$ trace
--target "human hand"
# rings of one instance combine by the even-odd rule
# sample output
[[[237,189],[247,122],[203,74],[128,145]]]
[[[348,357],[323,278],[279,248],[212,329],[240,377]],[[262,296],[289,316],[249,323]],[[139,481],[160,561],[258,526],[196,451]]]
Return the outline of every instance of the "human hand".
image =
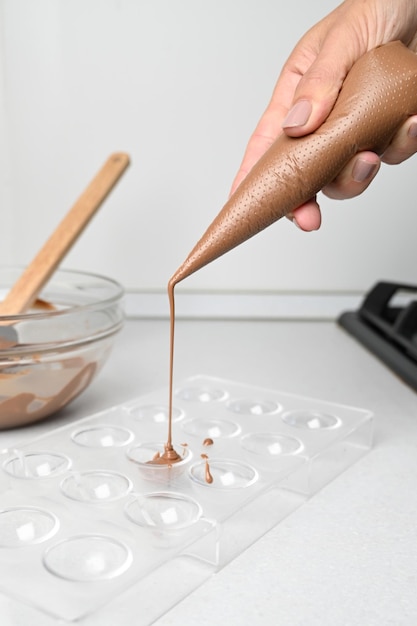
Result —
[[[282,132],[293,137],[303,136],[316,130],[325,120],[333,107],[345,77],[357,59],[369,50],[390,41],[400,40],[415,52],[417,48],[417,0],[347,0],[306,33],[294,49],[283,68],[268,106],[249,141],[241,166],[232,186],[232,193],[262,155]],[[355,197],[367,188],[378,172],[381,161],[391,164],[400,163],[417,152],[417,112],[402,125],[383,155],[378,155],[372,152],[357,153],[333,181],[322,190],[324,194],[332,198],[343,199]],[[304,231],[318,230],[321,223],[321,210],[316,198],[312,199],[286,216]]]

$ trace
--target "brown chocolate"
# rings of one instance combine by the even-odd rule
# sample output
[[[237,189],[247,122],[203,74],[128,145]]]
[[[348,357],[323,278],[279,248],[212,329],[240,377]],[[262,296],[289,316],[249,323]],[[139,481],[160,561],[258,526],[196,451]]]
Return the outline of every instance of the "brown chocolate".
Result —
[[[174,461],[166,456],[160,457],[165,459],[165,463],[170,463],[179,461],[181,458],[179,454],[174,450],[172,443],[172,420],[173,398],[173,374],[174,352],[174,338],[175,316],[175,310],[174,289],[169,284],[168,289],[170,311],[170,348],[169,371],[169,391],[168,424],[168,428],[167,441],[165,445],[165,451],[170,450]]]
[[[182,457],[176,452],[172,446],[165,444],[163,455],[157,452],[151,460],[147,461],[147,464],[158,465],[165,465],[170,466],[174,463],[176,463],[182,460]]]
[[[39,374],[31,367],[14,370],[10,367],[1,369],[0,372],[2,381],[1,392],[7,394],[0,397],[0,428],[7,428],[20,426],[37,421],[59,410],[77,396],[88,386],[96,371],[97,366],[95,362],[87,363],[81,358],[75,358],[62,361],[61,369],[54,372],[53,381],[55,393],[49,396],[47,390],[48,384],[48,372],[44,371]],[[36,388],[36,393],[19,391],[19,387],[32,387]]]
[[[377,48],[363,55],[354,65],[345,80],[335,105],[327,119],[316,132],[302,138],[291,138],[282,133],[250,172],[223,208],[170,281],[172,289],[175,284],[245,241],[313,197],[327,184],[331,182],[354,155],[359,151],[370,150],[382,154],[400,125],[411,115],[417,113],[417,56],[400,42],[393,42]]]
[[[214,480],[210,470],[209,460],[208,459],[208,455],[205,454],[201,454],[201,458],[205,461],[205,482],[209,484],[212,484]]]
[[[37,298],[33,304],[34,305],[32,305],[34,309],[39,309],[43,310],[50,311],[56,310],[56,306],[48,301],[45,300],[40,298]]]

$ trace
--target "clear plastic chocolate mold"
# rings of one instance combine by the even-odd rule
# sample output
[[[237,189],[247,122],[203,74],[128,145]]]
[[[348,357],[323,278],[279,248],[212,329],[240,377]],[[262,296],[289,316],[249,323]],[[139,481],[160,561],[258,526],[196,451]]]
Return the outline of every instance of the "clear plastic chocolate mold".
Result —
[[[59,527],[59,522],[56,516],[49,511],[34,507],[24,506],[26,507],[11,507],[6,509],[0,510],[0,546],[11,548],[31,545],[40,543],[45,541],[52,537],[57,531]]]
[[[71,460],[66,456],[57,452],[44,451],[34,452],[24,452],[20,450],[15,450],[15,455],[4,462],[3,467],[8,474],[16,478],[27,479],[39,479],[53,477],[63,473],[71,467]]]
[[[174,531],[186,529],[197,522],[201,517],[202,513],[202,509],[199,503],[192,498],[184,494],[172,492],[154,492],[143,495],[138,495],[126,505],[125,510],[127,517],[137,525],[150,529],[162,531]]]
[[[63,479],[60,485],[60,489],[64,495],[72,500],[95,503],[110,502],[117,500],[126,496],[132,490],[132,483],[130,479],[124,475],[116,472],[104,470],[91,470],[93,471],[75,472]]]
[[[199,402],[203,403],[214,402],[219,402],[224,400],[228,397],[228,393],[224,389],[208,386],[191,386],[180,388],[174,394],[181,399],[190,402]]]
[[[241,438],[241,445],[243,449],[255,455],[259,455],[260,459],[268,459],[272,460],[282,456],[294,455],[300,453],[304,446],[299,439],[292,437],[276,433],[262,432],[250,433]]]
[[[175,446],[175,450],[181,457],[181,461],[169,462],[157,462],[165,454],[165,443],[156,442],[149,442],[136,445],[130,448],[127,452],[127,456],[129,460],[136,464],[142,478],[159,482],[168,482],[182,474],[192,458],[192,453],[186,445]]]
[[[119,615],[112,623],[123,622],[120,611],[129,596],[139,601],[134,626],[144,626],[158,619],[162,614],[301,505],[335,477],[365,455],[372,446],[373,418],[369,411],[206,376],[194,376],[179,383],[173,401],[182,411],[174,409],[175,426],[168,432],[167,389],[157,390],[65,425],[15,449],[0,450],[0,583],[2,595],[14,601],[17,595],[36,617],[26,623],[102,624],[105,615]],[[179,463],[158,464],[158,459],[165,451],[167,433],[172,434],[175,451],[180,455]],[[212,392],[225,389],[227,398]]]
[[[149,422],[159,424],[168,424],[169,418],[169,409],[168,405],[156,404],[154,405],[138,405],[129,408],[129,414],[134,420]],[[172,422],[174,423],[180,421],[185,415],[184,411],[177,407],[173,406],[172,409]]]
[[[247,398],[240,398],[231,400],[227,404],[227,409],[237,414],[246,415],[252,415],[256,416],[271,415],[279,413],[282,409],[281,403],[271,400],[262,400]]]
[[[230,438],[239,435],[241,431],[241,426],[235,422],[227,420],[212,418],[185,419],[181,426],[185,433],[189,435],[201,438],[210,438],[214,439],[221,438]]]
[[[301,429],[312,430],[318,430],[338,428],[341,424],[340,418],[335,415],[314,410],[292,410],[284,413],[281,417],[284,423],[290,426]]]
[[[45,552],[43,558],[43,564],[50,573],[67,580],[83,582],[89,582],[113,579],[121,575],[128,570],[132,563],[133,559],[130,548],[122,542],[106,535],[85,534],[66,539],[49,547]]]
[[[216,459],[205,459],[192,465],[189,470],[189,475],[194,482],[202,486],[220,489],[244,489],[254,484],[258,479],[258,471],[250,465],[244,462],[236,460],[215,458]]]
[[[134,438],[134,434],[129,429],[122,427],[110,425],[95,425],[78,429],[72,433],[71,438],[78,445],[93,448],[117,448],[125,446],[132,442]]]

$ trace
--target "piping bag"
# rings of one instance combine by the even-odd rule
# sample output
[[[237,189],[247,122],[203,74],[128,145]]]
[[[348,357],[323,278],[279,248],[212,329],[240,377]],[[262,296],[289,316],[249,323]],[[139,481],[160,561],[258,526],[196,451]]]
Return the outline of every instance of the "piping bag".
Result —
[[[417,113],[417,55],[397,41],[383,45],[364,54],[353,66],[345,80],[333,109],[326,120],[314,133],[298,138],[291,138],[282,133],[256,164],[230,198],[186,259],[169,281],[169,290],[182,280],[261,231],[311,198],[334,179],[348,161],[359,151],[370,150],[382,155],[396,131],[409,116]]]
[[[417,113],[417,56],[400,42],[392,42],[367,52],[354,65],[345,79],[334,107],[326,120],[315,132],[301,138],[291,138],[282,133],[244,179],[168,283],[168,291],[171,315],[170,350],[169,417],[168,439],[162,459],[169,463],[181,460],[172,445],[172,418],[174,321],[175,317],[174,288],[176,284],[261,231],[311,198],[335,178],[340,171],[357,152],[368,149],[382,155],[396,131],[409,116]]]

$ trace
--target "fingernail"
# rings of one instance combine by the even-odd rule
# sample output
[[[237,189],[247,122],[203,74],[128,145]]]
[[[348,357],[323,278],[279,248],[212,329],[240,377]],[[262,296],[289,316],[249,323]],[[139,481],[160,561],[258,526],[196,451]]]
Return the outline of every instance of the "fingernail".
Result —
[[[376,171],[377,165],[363,160],[359,158],[355,163],[353,168],[352,175],[353,180],[360,183],[366,181]]]
[[[417,138],[417,123],[412,123],[409,128],[408,131],[408,136],[411,138]]]
[[[283,122],[281,127],[286,128],[302,126],[306,124],[311,114],[312,110],[312,106],[310,102],[306,100],[303,100],[298,102],[291,108]]]

